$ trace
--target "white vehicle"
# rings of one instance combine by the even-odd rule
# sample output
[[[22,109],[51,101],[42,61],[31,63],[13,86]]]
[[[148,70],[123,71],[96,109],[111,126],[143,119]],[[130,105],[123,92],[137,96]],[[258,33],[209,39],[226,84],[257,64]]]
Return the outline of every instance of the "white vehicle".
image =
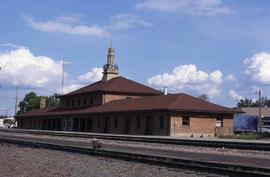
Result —
[[[0,119],[0,128],[5,128],[4,123],[4,119]]]
[[[268,128],[262,128],[261,132],[262,130],[262,133],[270,133],[270,129]]]
[[[8,117],[10,118],[4,118],[0,119],[0,127],[3,128],[10,128],[10,126],[14,124],[14,118],[12,117]]]

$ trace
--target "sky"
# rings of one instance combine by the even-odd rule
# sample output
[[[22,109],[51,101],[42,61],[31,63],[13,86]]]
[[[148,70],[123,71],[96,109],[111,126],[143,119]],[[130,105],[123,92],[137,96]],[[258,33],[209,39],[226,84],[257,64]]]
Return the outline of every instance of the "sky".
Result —
[[[61,92],[62,64],[65,60],[65,93],[100,80],[102,76],[102,67],[106,61],[107,50],[111,42],[116,51],[116,62],[119,67],[120,75],[149,86],[161,90],[166,86],[171,93],[183,92],[195,96],[207,94],[211,102],[230,107],[236,106],[237,101],[244,98],[257,99],[256,91],[261,88],[263,96],[270,96],[270,1],[264,0],[225,0],[116,0],[112,1],[98,0],[85,1],[81,0],[48,0],[44,1],[28,0],[0,0],[0,93],[0,114],[14,115],[16,87],[19,86],[19,101],[23,99],[25,94],[33,91],[40,95],[50,95]]]

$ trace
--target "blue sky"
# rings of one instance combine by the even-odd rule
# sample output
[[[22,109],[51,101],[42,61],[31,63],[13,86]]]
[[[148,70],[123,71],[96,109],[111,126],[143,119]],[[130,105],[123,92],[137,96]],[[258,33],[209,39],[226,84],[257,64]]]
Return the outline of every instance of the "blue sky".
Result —
[[[170,92],[185,92],[195,96],[204,93],[208,94],[211,101],[227,106],[235,106],[236,98],[240,99],[244,97],[256,99],[255,90],[261,88],[264,96],[269,96],[270,74],[270,30],[270,2],[265,0],[240,0],[236,1],[208,0],[166,0],[102,1],[98,0],[84,1],[48,0],[44,1],[24,0],[0,0],[0,65],[1,69],[0,74],[0,114],[5,114],[7,109],[9,115],[14,112],[14,100],[16,84],[20,87],[19,93],[22,100],[24,94],[32,90],[41,95],[49,95],[60,91],[61,75],[61,59],[67,60],[65,79],[65,91],[67,92],[98,80],[101,76],[102,66],[105,62],[111,36],[113,40],[113,46],[116,50],[116,61],[119,66],[121,75],[161,90],[166,85]]]

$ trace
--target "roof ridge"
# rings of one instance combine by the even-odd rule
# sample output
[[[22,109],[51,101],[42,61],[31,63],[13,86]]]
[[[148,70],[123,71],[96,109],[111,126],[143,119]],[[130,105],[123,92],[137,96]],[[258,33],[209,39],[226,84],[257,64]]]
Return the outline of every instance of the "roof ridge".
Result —
[[[104,87],[102,88],[105,89],[113,84],[112,80],[118,79],[123,76],[118,76],[116,77],[111,79],[107,82],[108,84]]]
[[[177,95],[176,99],[173,101],[173,103],[168,106],[168,108],[172,108],[176,103],[178,100],[180,96],[182,96],[183,93],[177,93],[175,94],[170,94],[169,96]],[[167,94],[166,96],[168,96]]]

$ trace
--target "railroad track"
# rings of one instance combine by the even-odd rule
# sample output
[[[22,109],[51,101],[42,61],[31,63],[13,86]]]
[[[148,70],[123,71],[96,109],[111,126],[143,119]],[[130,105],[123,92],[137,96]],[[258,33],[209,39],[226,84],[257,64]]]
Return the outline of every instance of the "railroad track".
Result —
[[[30,134],[44,135],[57,136],[71,137],[90,138],[94,138],[108,140],[115,140],[124,141],[139,142],[152,143],[167,144],[178,145],[197,146],[206,147],[223,148],[238,149],[253,150],[266,151],[270,151],[270,141],[266,141],[232,140],[223,140],[219,139],[215,140],[211,139],[201,139],[189,138],[191,139],[183,138],[162,137],[154,136],[147,136],[125,135],[106,134],[92,133],[75,132],[57,131],[37,130],[21,129],[0,129],[0,131],[5,132],[23,133]]]
[[[53,149],[58,150],[79,153],[100,156],[108,158],[113,158],[120,159],[128,161],[133,161],[142,163],[146,163],[170,167],[177,168],[182,168],[191,169],[197,171],[204,171],[213,172],[219,174],[226,174],[230,176],[243,176],[247,177],[260,176],[264,177],[266,176],[270,176],[270,169],[268,165],[261,166],[256,163],[259,162],[262,164],[262,161],[256,161],[254,158],[254,166],[251,164],[241,164],[240,162],[234,163],[229,163],[223,160],[219,161],[211,160],[211,156],[208,161],[199,160],[195,158],[191,159],[181,157],[181,155],[174,153],[165,153],[144,151],[143,149],[137,149],[139,150],[128,148],[110,147],[94,148],[88,143],[90,142],[83,141],[79,143],[73,140],[67,139],[44,138],[36,136],[15,136],[11,134],[7,135],[5,136],[1,135],[0,140],[1,144],[6,143],[10,143],[25,146]]]

